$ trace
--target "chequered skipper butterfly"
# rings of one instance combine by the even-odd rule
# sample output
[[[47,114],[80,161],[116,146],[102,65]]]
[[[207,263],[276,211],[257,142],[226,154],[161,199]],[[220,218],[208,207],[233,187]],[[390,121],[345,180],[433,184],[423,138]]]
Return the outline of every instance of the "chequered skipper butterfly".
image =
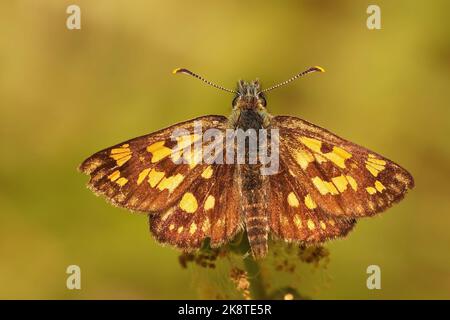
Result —
[[[344,236],[353,228],[359,218],[371,216],[384,210],[403,198],[406,192],[414,186],[413,178],[407,171],[395,163],[378,154],[339,137],[327,130],[295,117],[270,115],[266,109],[265,93],[311,72],[324,71],[319,67],[313,67],[275,86],[261,91],[259,81],[248,82],[240,81],[237,90],[230,90],[217,85],[186,69],[176,69],[174,73],[189,74],[215,87],[235,94],[232,114],[229,118],[216,115],[205,116],[174,125],[156,132],[129,140],[96,153],[84,161],[79,168],[91,177],[88,186],[94,193],[103,195],[115,205],[131,210],[148,214],[151,232],[159,242],[169,244],[189,252],[200,247],[205,239],[209,239],[211,247],[218,247],[230,241],[240,230],[246,232],[254,258],[262,258],[267,254],[269,235],[285,241],[312,244]],[[275,128],[279,130],[279,170],[273,175],[262,175],[260,171],[261,163],[226,164],[222,163],[199,163],[195,161],[179,164],[174,164],[172,152],[181,143],[170,138],[174,129],[185,129],[193,133],[194,122],[201,122],[203,129],[213,128],[222,132],[228,129],[262,129]],[[188,147],[200,138],[193,134],[181,138],[183,144]]]

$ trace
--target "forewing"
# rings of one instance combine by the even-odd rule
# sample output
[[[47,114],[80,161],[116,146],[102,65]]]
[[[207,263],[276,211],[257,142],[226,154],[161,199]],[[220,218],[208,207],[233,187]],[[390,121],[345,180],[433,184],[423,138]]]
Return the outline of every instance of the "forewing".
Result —
[[[175,204],[163,212],[149,215],[151,232],[159,242],[168,244],[177,247],[186,251],[200,247],[204,239],[210,238],[211,247],[217,247],[232,239],[237,232],[242,229],[242,224],[239,205],[240,205],[238,190],[236,183],[234,165],[218,164],[210,166],[213,174],[206,177],[201,177],[194,181]]]
[[[222,131],[226,129],[227,117],[213,115],[196,118],[161,130],[153,133],[129,140],[96,153],[87,159],[80,165],[79,169],[90,176],[88,187],[95,193],[103,196],[115,205],[132,210],[147,212],[159,211],[167,208],[175,202],[206,169],[207,165],[190,156],[190,163],[175,164],[172,158],[173,150],[178,146],[189,146],[199,139],[199,135],[194,135],[194,124],[201,124],[203,130],[214,128]],[[188,131],[189,135],[178,137],[182,140],[172,140],[171,137],[175,130],[181,129]],[[179,157],[186,156],[181,150]],[[190,155],[194,155],[193,151]]]
[[[280,160],[285,163],[287,172],[286,178],[294,190],[300,194],[307,193],[322,211],[329,215],[338,216],[357,217],[370,216],[382,211],[403,198],[407,191],[414,186],[413,178],[408,172],[397,164],[374,152],[339,137],[322,128],[316,126],[298,118],[282,116],[274,117],[272,125],[280,130]]]

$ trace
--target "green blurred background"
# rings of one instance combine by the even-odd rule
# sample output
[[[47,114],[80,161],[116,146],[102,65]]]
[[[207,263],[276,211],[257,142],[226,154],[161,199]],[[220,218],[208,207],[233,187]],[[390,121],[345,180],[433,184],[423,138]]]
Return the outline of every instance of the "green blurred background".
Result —
[[[284,2],[252,1],[107,1],[16,0],[0,2],[0,104],[1,108],[0,207],[0,298],[115,298],[182,299],[199,297],[195,275],[179,267],[176,250],[159,246],[149,235],[146,218],[111,206],[85,188],[87,177],[77,172],[76,166],[88,156],[103,148],[184,120],[206,114],[230,114],[231,96],[183,76],[174,77],[170,71],[175,67],[187,67],[226,87],[234,87],[236,80],[260,78],[264,86],[272,85],[312,65],[322,65],[328,72],[313,75],[270,93],[267,105],[272,113],[298,116],[391,158],[409,170],[415,178],[416,187],[402,202],[378,217],[361,221],[347,238],[327,245],[332,254],[326,274],[331,280],[327,287],[315,292],[312,298],[402,298],[450,298],[450,160],[450,29],[448,1],[288,1]],[[366,285],[366,267],[372,264],[380,265],[382,272],[382,290],[367,290]],[[78,264],[82,271],[82,290],[66,290],[66,266]],[[71,31],[66,28],[66,7],[75,3],[81,7],[82,29]],[[366,9],[370,3],[381,6],[382,30],[367,30]]]

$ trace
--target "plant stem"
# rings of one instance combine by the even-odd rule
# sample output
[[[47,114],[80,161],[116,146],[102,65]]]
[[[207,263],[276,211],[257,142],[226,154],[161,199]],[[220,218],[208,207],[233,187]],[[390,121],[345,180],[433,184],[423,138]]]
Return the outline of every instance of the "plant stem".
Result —
[[[267,299],[267,295],[266,294],[262,275],[260,265],[257,261],[254,260],[252,256],[249,256],[244,259],[244,265],[247,272],[250,284],[250,291],[252,299],[256,300],[260,300]]]

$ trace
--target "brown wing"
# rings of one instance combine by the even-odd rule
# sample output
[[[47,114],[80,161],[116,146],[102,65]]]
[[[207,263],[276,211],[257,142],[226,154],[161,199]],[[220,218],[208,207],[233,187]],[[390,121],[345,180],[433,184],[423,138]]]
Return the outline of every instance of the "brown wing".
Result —
[[[205,238],[210,238],[211,247],[217,247],[232,239],[237,232],[242,229],[242,223],[240,213],[238,188],[235,182],[235,165],[219,164],[221,165],[211,165],[212,175],[208,175],[207,178],[201,177],[194,181],[173,206],[160,213],[149,216],[151,232],[159,242],[171,245],[187,251],[192,249],[199,248]]]
[[[272,125],[280,130],[280,157],[288,169],[286,179],[299,196],[308,195],[320,209],[328,215],[354,217],[370,216],[382,211],[403,198],[407,191],[414,186],[413,178],[405,169],[376,153],[341,138],[324,129],[297,118],[284,116],[274,117]]]
[[[173,151],[180,141],[184,147],[196,142],[199,135],[194,135],[194,123],[201,123],[203,130],[214,128],[225,131],[227,121],[226,117],[213,115],[196,118],[161,130],[153,133],[129,140],[96,153],[84,161],[79,167],[80,171],[90,175],[88,186],[94,193],[104,196],[115,205],[132,210],[147,212],[159,211],[167,208],[174,203],[207,168],[207,164],[199,163],[192,160],[189,164],[176,164],[172,159]],[[179,137],[180,140],[172,141],[171,137],[175,129],[183,129],[193,134]],[[181,151],[178,156],[185,156]]]
[[[281,160],[279,173],[274,175],[269,176],[270,190],[270,199],[268,208],[269,218],[269,223],[272,233],[277,237],[289,242],[318,243],[323,242],[327,240],[345,236],[353,227],[356,223],[355,218],[330,216],[324,212],[324,210],[317,205],[308,192],[302,185],[300,180],[298,185],[293,185],[290,178],[289,170]]]

